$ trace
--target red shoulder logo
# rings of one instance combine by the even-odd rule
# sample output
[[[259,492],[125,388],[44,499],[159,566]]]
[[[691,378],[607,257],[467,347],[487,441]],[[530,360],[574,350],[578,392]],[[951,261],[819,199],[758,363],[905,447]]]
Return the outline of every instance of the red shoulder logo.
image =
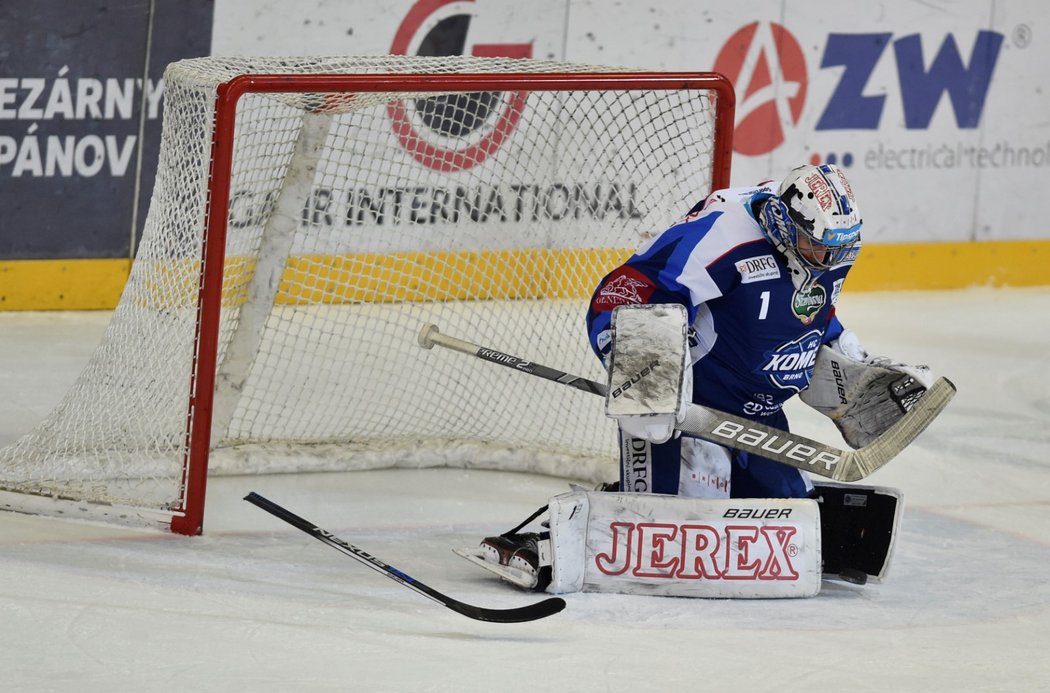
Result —
[[[595,295],[591,305],[593,313],[611,310],[619,305],[638,304],[646,304],[656,288],[645,275],[629,267],[620,267],[607,277]]]

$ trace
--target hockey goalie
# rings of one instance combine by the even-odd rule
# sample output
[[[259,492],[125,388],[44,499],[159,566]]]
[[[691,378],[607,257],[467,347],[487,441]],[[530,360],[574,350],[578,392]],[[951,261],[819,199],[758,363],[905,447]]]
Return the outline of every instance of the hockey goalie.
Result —
[[[842,286],[860,251],[862,219],[850,184],[838,166],[806,166],[793,169],[782,182],[716,191],[603,278],[592,295],[586,325],[591,346],[607,370],[606,414],[619,424],[620,479],[593,491],[578,489],[551,499],[548,506],[515,528],[458,553],[523,588],[561,593],[584,590],[700,597],[803,597],[818,594],[822,578],[840,578],[860,583],[886,577],[903,508],[897,490],[854,484],[814,483],[806,472],[760,455],[677,434],[675,428],[689,402],[788,431],[784,403],[797,393],[806,404],[832,419],[849,446],[862,447],[892,426],[922,397],[933,381],[929,369],[870,356],[854,333],[844,327],[835,310]],[[543,522],[534,532],[527,527],[533,520]]]

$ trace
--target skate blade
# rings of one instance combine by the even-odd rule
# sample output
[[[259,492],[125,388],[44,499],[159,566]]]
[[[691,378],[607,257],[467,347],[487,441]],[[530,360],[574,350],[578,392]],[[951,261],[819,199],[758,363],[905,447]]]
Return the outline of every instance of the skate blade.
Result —
[[[485,551],[479,547],[474,548],[452,549],[453,553],[496,575],[502,579],[525,589],[531,590],[535,587],[537,579],[535,575],[519,569],[485,560]]]

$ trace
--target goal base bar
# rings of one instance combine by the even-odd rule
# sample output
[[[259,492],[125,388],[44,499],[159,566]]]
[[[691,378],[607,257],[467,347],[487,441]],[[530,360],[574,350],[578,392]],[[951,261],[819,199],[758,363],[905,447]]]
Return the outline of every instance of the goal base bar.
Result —
[[[7,511],[27,515],[121,525],[126,527],[156,529],[171,532],[174,517],[173,513],[160,510],[38,495],[29,493],[0,490],[0,511]]]

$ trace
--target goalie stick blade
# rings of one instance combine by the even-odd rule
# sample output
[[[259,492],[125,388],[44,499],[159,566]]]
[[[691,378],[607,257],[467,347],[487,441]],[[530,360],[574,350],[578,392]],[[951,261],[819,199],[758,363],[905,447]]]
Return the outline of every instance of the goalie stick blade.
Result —
[[[946,378],[940,376],[926,391],[901,419],[896,422],[868,445],[853,451],[847,470],[853,472],[836,479],[842,481],[857,481],[869,475],[886,464],[919,436],[943,410],[956,394],[956,388],[952,382]]]
[[[524,571],[508,566],[484,560],[484,551],[476,546],[475,548],[452,549],[455,554],[508,582],[527,590],[532,590],[536,582],[536,577]]]
[[[244,499],[305,533],[402,585],[462,615],[480,621],[504,623],[516,623],[537,620],[559,613],[567,606],[564,599],[553,597],[522,607],[507,609],[497,609],[474,606],[452,598],[428,586],[396,568],[385,563],[369,553],[338,537],[255,492],[250,492]]]

